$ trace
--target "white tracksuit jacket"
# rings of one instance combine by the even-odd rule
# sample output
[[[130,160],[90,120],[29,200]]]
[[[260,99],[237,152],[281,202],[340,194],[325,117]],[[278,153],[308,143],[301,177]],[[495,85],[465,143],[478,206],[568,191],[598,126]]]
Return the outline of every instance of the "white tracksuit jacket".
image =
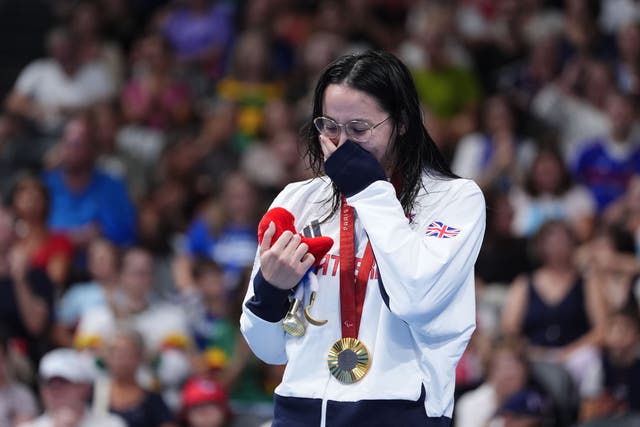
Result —
[[[282,383],[276,389],[274,426],[410,426],[415,425],[448,426],[452,415],[456,366],[475,327],[474,264],[480,249],[485,227],[485,205],[482,193],[474,182],[466,179],[437,179],[425,174],[421,191],[409,220],[404,214],[391,183],[384,180],[365,180],[361,190],[346,199],[355,209],[356,266],[363,254],[366,244],[370,239],[376,262],[369,277],[358,338],[370,349],[371,366],[364,378],[354,384],[342,384],[331,375],[327,366],[327,354],[333,343],[341,337],[339,290],[339,212],[323,222],[330,210],[332,190],[331,180],[326,177],[290,184],[277,196],[272,205],[286,208],[294,214],[296,229],[332,237],[335,244],[315,271],[320,287],[311,313],[318,319],[329,319],[324,326],[307,325],[307,333],[299,338],[284,333],[281,320],[288,307],[287,292],[279,290],[267,283],[259,272],[259,259],[257,255],[241,318],[241,330],[254,353],[267,364],[287,364]],[[305,307],[309,302],[308,280],[298,286],[305,286]],[[446,238],[439,230],[446,226]]]

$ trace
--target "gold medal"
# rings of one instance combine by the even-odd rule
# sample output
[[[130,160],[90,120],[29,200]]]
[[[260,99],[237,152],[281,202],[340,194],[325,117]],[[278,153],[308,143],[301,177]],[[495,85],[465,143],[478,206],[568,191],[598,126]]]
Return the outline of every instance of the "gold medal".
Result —
[[[364,377],[369,368],[371,360],[369,353],[365,345],[356,338],[342,338],[335,342],[329,351],[328,358],[328,367],[332,375],[341,382],[347,384],[355,383]]]

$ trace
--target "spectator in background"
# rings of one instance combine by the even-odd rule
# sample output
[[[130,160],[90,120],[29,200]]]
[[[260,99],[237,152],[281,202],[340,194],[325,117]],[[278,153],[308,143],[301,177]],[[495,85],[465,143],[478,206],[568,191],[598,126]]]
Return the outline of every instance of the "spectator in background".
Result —
[[[505,97],[498,95],[487,99],[483,106],[483,131],[472,133],[463,137],[457,146],[452,164],[452,171],[462,177],[472,179],[483,189],[495,188],[508,189],[521,183],[521,171],[528,169],[533,159],[536,149],[532,140],[519,134],[513,111]]]
[[[145,358],[144,342],[142,336],[137,332],[129,330],[117,330],[109,339],[106,350],[105,362],[109,375],[109,379],[96,382],[98,387],[103,388],[95,395],[106,396],[103,402],[94,401],[94,408],[102,411],[106,409],[122,418],[128,427],[176,427],[173,416],[169,408],[160,395],[145,389],[138,383],[137,374]],[[107,408],[100,408],[96,405],[103,405]]]
[[[238,168],[240,155],[234,147],[241,145],[242,136],[238,133],[237,118],[237,110],[236,104],[230,101],[216,100],[202,112],[202,126],[196,140],[201,154],[197,168],[198,175],[206,180],[216,192],[220,189],[226,177]]]
[[[197,353],[194,371],[214,381],[233,394],[234,403],[244,404],[240,412],[251,412],[250,405],[269,397],[264,389],[256,386],[259,368],[246,343],[240,336],[240,332],[234,317],[236,308],[233,300],[225,287],[223,270],[213,260],[201,259],[194,264],[194,274],[195,286],[182,290],[181,300],[190,322]],[[246,415],[241,413],[240,417]]]
[[[46,142],[30,137],[27,133],[24,121],[18,116],[14,114],[6,112],[0,112],[0,197],[5,199],[10,192],[17,176],[27,171],[38,170],[41,166],[44,155],[49,148]]]
[[[526,115],[530,114],[531,102],[539,91],[544,87],[552,83],[559,71],[557,38],[552,35],[548,35],[535,41],[528,52],[526,59],[509,64],[502,68],[498,73],[497,84],[500,93],[504,94],[513,104],[518,112]]]
[[[640,6],[633,0],[601,0],[601,12],[599,16],[599,26],[605,33],[610,34],[617,33],[622,26],[640,20]]]
[[[32,421],[20,425],[25,427],[126,427],[119,417],[112,415],[95,413],[90,410],[87,403],[91,390],[91,385],[94,379],[90,368],[86,365],[86,361],[73,349],[55,349],[43,357],[39,367],[40,390],[45,411],[43,415]]]
[[[473,37],[469,40],[477,76],[482,83],[483,89],[490,92],[495,91],[500,69],[524,58],[528,48],[526,31],[530,28],[526,25],[534,20],[539,13],[539,5],[531,1],[503,0],[492,5],[494,14],[490,24],[484,28],[484,34],[479,37]],[[548,34],[554,31],[544,31]],[[476,8],[483,8],[476,5]]]
[[[628,306],[611,314],[607,323],[607,332],[601,357],[599,370],[594,371],[594,394],[583,401],[581,412],[581,420],[587,420],[595,418],[610,417],[610,423],[615,424],[615,416],[627,413],[633,413],[640,417],[640,315],[636,306]]]
[[[529,363],[527,359],[524,343],[516,339],[503,339],[496,342],[488,359],[488,375],[486,381],[476,389],[466,393],[460,397],[456,405],[455,420],[455,427],[485,427],[497,411],[511,398],[519,393],[532,390],[532,383],[529,372]]]
[[[467,135],[476,128],[476,114],[481,95],[481,88],[473,73],[468,69],[457,64],[451,58],[444,42],[451,30],[450,23],[443,14],[434,13],[425,27],[423,38],[423,47],[429,60],[425,67],[412,70],[420,101],[425,108],[425,116],[426,125],[436,142],[449,158],[452,154],[456,144],[463,135]]]
[[[195,260],[193,274],[194,286],[181,290],[181,301],[187,315],[196,349],[200,352],[215,352],[222,366],[231,362],[238,329],[229,319],[230,299],[225,286],[223,269],[215,261],[208,259]]]
[[[119,278],[120,290],[113,298],[111,304],[96,307],[86,311],[81,317],[76,333],[75,344],[80,349],[86,349],[100,355],[112,334],[121,326],[129,327],[142,335],[147,353],[145,360],[156,360],[155,375],[162,386],[173,389],[179,385],[186,375],[187,358],[185,351],[190,345],[188,326],[184,312],[178,307],[161,300],[154,299],[153,290],[154,281],[153,274],[153,259],[147,251],[135,247],[126,251],[123,256]]]
[[[130,200],[124,182],[95,169],[96,150],[92,124],[86,116],[77,116],[66,125],[63,137],[58,148],[60,166],[45,173],[44,180],[51,196],[51,208],[49,214],[49,224],[52,230],[63,232],[71,238],[75,246],[84,249],[91,240],[101,235],[119,245],[131,245],[135,240],[135,208]]]
[[[112,97],[116,91],[116,83],[110,76],[103,64],[94,61],[83,63],[79,55],[76,39],[64,28],[56,28],[48,35],[47,46],[50,57],[32,62],[20,74],[11,93],[7,99],[8,110],[34,122],[41,131],[49,135],[55,135],[61,132],[66,121],[81,110],[89,107],[95,103]]]
[[[502,331],[507,335],[522,335],[529,341],[528,353],[533,360],[542,360],[566,366],[579,385],[584,378],[585,371],[593,362],[594,346],[599,344],[602,338],[603,328],[606,317],[606,306],[599,293],[595,283],[583,279],[574,265],[572,258],[576,243],[576,239],[567,223],[552,220],[541,227],[536,237],[536,248],[541,265],[529,275],[519,277],[512,284],[505,302],[502,320]]]
[[[513,225],[514,209],[512,201],[507,192],[491,191],[486,193],[487,207],[487,227],[481,250],[475,266],[477,277],[487,284],[497,284],[508,285],[518,276],[531,271],[531,258],[528,249],[528,239],[517,235],[513,231]]]
[[[122,121],[121,113],[118,106],[114,103],[104,103],[100,103],[93,107],[90,112],[91,120],[94,125],[94,136],[97,152],[96,164],[98,169],[102,170],[110,175],[127,180],[128,188],[133,187],[130,177],[130,169],[140,165],[134,164],[122,153],[118,152],[117,141],[117,137]]]
[[[234,21],[235,8],[230,2],[214,0],[189,0],[179,4],[168,11],[161,24],[161,31],[169,43],[178,60],[200,71],[210,78],[216,79],[220,77],[226,68],[229,50],[235,34]]]
[[[291,106],[282,100],[273,100],[265,106],[262,139],[249,147],[243,154],[241,163],[243,171],[256,187],[263,191],[271,200],[286,184],[311,178],[310,169],[302,157],[298,143],[298,136],[292,119],[293,113]]]
[[[15,226],[18,239],[16,246],[20,247],[28,254],[32,267],[44,270],[56,287],[57,294],[61,294],[68,281],[73,253],[73,248],[70,239],[64,234],[50,231],[47,222],[50,206],[50,199],[48,190],[42,182],[36,177],[27,175],[17,181],[11,195],[11,204],[15,214],[16,222]]]
[[[200,178],[198,167],[201,160],[202,152],[194,136],[190,133],[180,133],[176,138],[166,149],[163,153],[158,164],[154,165],[156,172],[156,182],[149,194],[161,216],[161,220],[169,226],[171,230],[177,233],[183,232],[187,227],[196,210],[211,193],[210,182]]]
[[[14,427],[21,423],[35,418],[38,413],[38,408],[36,400],[32,392],[24,385],[12,379],[9,342],[5,336],[0,336],[0,425],[8,427]]]
[[[636,243],[636,254],[640,255],[640,174],[636,174],[630,180],[625,194],[607,208],[603,215],[604,223],[618,225],[634,236]]]
[[[624,93],[629,95],[633,95],[636,100],[640,97],[640,21],[631,22],[623,26],[617,33],[617,44],[619,56],[615,65],[615,71],[617,87]]]
[[[211,258],[224,268],[226,286],[231,291],[237,288],[239,279],[245,268],[253,264],[257,245],[256,214],[259,210],[256,192],[248,180],[242,173],[236,172],[227,177],[219,200],[211,200],[200,215],[194,220],[186,234],[184,245],[181,251],[176,257],[174,267],[174,279],[178,287],[189,288],[194,281],[192,276],[193,260],[197,257]]]
[[[65,346],[71,346],[73,334],[77,325],[84,313],[95,307],[107,306],[118,291],[119,279],[119,257],[118,250],[113,243],[105,239],[98,238],[91,242],[87,250],[87,268],[91,281],[87,282],[74,284],[61,298],[57,312],[57,326],[62,329],[59,336],[59,344]]]
[[[522,390],[508,398],[497,411],[496,415],[489,421],[488,427],[544,427],[549,425],[551,411],[550,410],[550,405],[540,393],[530,390]]]
[[[229,406],[228,397],[224,389],[214,381],[206,378],[194,377],[187,382],[182,391],[182,411],[184,420],[183,427],[229,427],[232,416]]]
[[[565,19],[564,22],[564,30],[560,42],[561,60],[563,62],[577,56],[591,57],[599,60],[610,61],[615,54],[615,41],[611,36],[601,32],[597,24],[597,19],[600,6],[600,2],[589,0],[567,0],[564,4]]]
[[[118,88],[124,79],[124,62],[121,50],[117,45],[105,39],[103,33],[103,8],[100,3],[90,2],[80,2],[75,6],[71,12],[70,21],[70,31],[77,43],[77,53],[82,63],[99,63],[108,74],[111,81],[115,83]]]
[[[640,144],[638,140],[636,115],[637,111],[633,100],[630,96],[619,93],[613,93],[606,99],[606,107],[611,129],[606,136],[598,136],[582,141],[578,150],[573,165],[573,173],[577,180],[588,188],[596,199],[598,212],[602,212],[612,203],[623,195],[633,175],[640,173]]]
[[[615,87],[613,75],[605,63],[582,57],[576,57],[564,65],[560,74],[554,81],[546,85],[536,94],[531,103],[531,113],[543,125],[548,127],[557,133],[561,149],[565,158],[570,158],[575,152],[580,143],[586,138],[604,134],[608,131],[609,125],[604,108],[604,104],[608,96]]]
[[[132,78],[125,84],[121,96],[121,104],[125,119],[129,123],[133,123],[156,129],[165,130],[174,127],[185,126],[191,118],[191,107],[192,97],[188,85],[176,77],[171,55],[168,46],[161,35],[152,33],[141,38],[137,43],[135,52]]]
[[[273,73],[270,52],[269,40],[266,34],[257,30],[250,30],[241,35],[234,47],[231,66],[229,71],[219,82],[216,89],[218,96],[225,100],[231,101],[238,106],[238,129],[245,139],[241,141],[241,146],[233,147],[242,152],[246,147],[252,143],[263,123],[264,117],[264,109],[268,102],[282,97],[284,92],[282,84]]]
[[[4,328],[9,338],[17,343],[29,357],[32,362],[36,363],[44,353],[48,345],[47,335],[54,302],[54,290],[51,282],[43,270],[30,268],[29,254],[22,248],[15,246],[14,223],[14,217],[8,209],[0,206],[0,323]]]
[[[590,192],[584,186],[574,184],[560,153],[555,148],[545,147],[540,150],[526,173],[526,178],[522,186],[512,188],[511,194],[512,204],[515,208],[513,228],[517,235],[527,237],[534,236],[544,223],[551,220],[557,220],[564,221],[570,226],[580,242],[584,242],[591,236],[596,216],[596,203]]]
[[[295,116],[295,123],[303,122],[306,117],[312,113],[310,107],[313,94],[314,85],[323,70],[332,60],[340,55],[345,49],[346,41],[340,35],[324,31],[316,31],[308,36],[304,43],[299,50],[301,58],[293,71],[293,78],[287,82],[286,89],[286,99],[292,100],[294,107],[292,112]]]
[[[575,257],[579,267],[588,280],[593,282],[599,291],[600,297],[605,304],[609,313],[615,312],[628,305],[640,306],[640,290],[638,278],[640,277],[640,264],[637,258],[634,236],[618,225],[604,226],[601,231],[590,241],[579,248]]]
[[[144,336],[147,349],[153,353],[161,350],[167,339],[179,339],[183,345],[188,345],[186,324],[182,311],[165,302],[157,300],[154,294],[153,259],[147,251],[135,247],[127,250],[123,255],[118,278],[119,287],[112,297],[109,304],[101,305],[88,310],[81,316],[76,335],[76,345],[84,342],[104,344],[111,333],[115,330],[117,325],[124,323],[129,324]]]
[[[420,69],[428,66],[430,59],[428,50],[424,49],[425,36],[427,35],[428,27],[434,22],[440,22],[451,30],[445,38],[443,48],[453,63],[465,68],[470,68],[473,64],[470,55],[461,39],[459,16],[460,10],[467,6],[462,4],[454,6],[445,2],[415,2],[408,11],[405,24],[406,30],[405,38],[397,49],[404,62],[412,69]]]

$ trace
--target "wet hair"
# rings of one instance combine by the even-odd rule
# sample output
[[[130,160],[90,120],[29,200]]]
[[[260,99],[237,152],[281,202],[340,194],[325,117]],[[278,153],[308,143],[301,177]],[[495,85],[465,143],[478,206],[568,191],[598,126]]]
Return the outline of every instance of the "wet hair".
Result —
[[[406,214],[413,210],[417,196],[422,186],[422,174],[426,172],[439,179],[458,178],[451,171],[444,158],[423,124],[423,116],[416,88],[410,72],[406,66],[392,54],[380,51],[368,51],[340,57],[326,67],[319,78],[314,92],[312,116],[302,130],[306,146],[305,154],[313,171],[316,176],[322,176],[324,159],[319,140],[319,134],[311,120],[323,115],[323,104],[325,91],[330,84],[342,84],[365,93],[374,98],[389,115],[395,128],[395,139],[387,150],[391,161],[391,178],[396,188],[398,198]],[[339,191],[334,183],[334,192],[332,212],[337,212],[340,199]]]

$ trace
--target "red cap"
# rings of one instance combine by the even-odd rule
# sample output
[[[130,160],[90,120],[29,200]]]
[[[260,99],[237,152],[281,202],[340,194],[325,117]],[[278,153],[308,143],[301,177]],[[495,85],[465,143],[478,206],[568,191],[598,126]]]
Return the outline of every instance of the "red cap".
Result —
[[[184,410],[199,404],[212,403],[220,404],[226,408],[228,407],[228,398],[225,390],[219,384],[212,380],[205,378],[194,378],[189,380],[183,388],[182,393],[182,403]]]

